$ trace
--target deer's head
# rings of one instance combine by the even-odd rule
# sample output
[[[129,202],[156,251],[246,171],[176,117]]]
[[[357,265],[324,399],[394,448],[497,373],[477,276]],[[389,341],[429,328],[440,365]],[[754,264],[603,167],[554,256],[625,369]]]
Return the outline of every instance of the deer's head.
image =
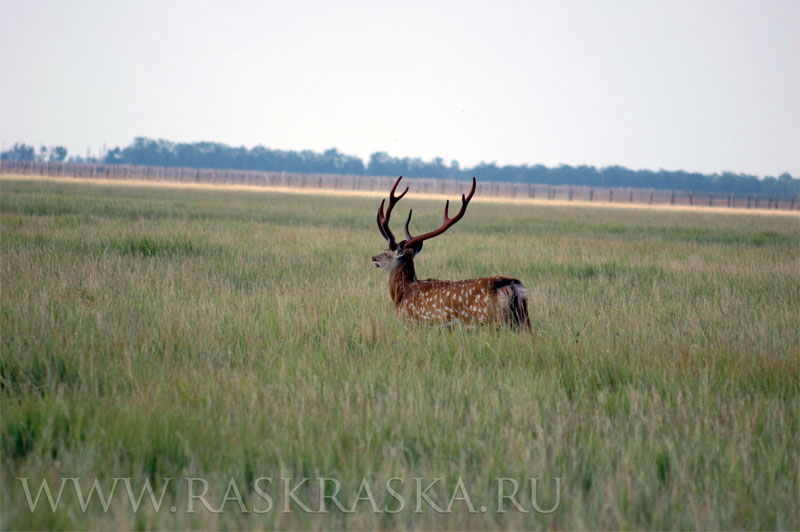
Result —
[[[389,222],[392,210],[399,200],[403,198],[408,191],[408,187],[399,195],[395,196],[396,189],[402,177],[401,175],[390,190],[389,203],[384,214],[385,199],[381,201],[377,217],[377,223],[382,236],[387,240],[388,248],[381,254],[372,257],[372,264],[376,267],[383,268],[391,272],[412,261],[415,256],[420,252],[424,241],[443,233],[462,218],[466,211],[467,206],[475,191],[477,181],[473,178],[471,190],[467,196],[462,194],[462,205],[460,211],[452,218],[448,218],[449,200],[446,202],[443,225],[437,230],[414,237],[409,233],[409,226],[413,210],[410,210],[405,226],[406,239],[398,243],[395,238],[389,226]]]
[[[406,249],[403,247],[402,242],[394,249],[388,248],[382,253],[372,257],[372,264],[376,267],[385,269],[391,272],[392,271],[400,267],[405,263],[412,260],[415,254],[413,249]]]

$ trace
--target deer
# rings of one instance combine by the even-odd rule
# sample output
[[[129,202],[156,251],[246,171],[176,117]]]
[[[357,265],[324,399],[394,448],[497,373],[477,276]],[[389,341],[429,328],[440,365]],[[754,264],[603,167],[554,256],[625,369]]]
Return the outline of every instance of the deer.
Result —
[[[449,199],[445,204],[443,224],[437,230],[414,236],[408,231],[413,209],[410,209],[405,225],[406,239],[398,243],[389,226],[390,217],[395,206],[408,192],[409,186],[399,195],[394,195],[403,176],[399,176],[391,188],[385,212],[386,199],[382,199],[377,216],[377,222],[381,235],[387,240],[388,248],[382,253],[371,258],[373,266],[387,270],[389,291],[396,313],[405,316],[410,322],[444,326],[463,325],[467,327],[493,324],[497,326],[509,325],[520,330],[530,330],[526,290],[521,281],[512,277],[496,276],[454,281],[431,279],[417,279],[414,260],[421,251],[424,242],[444,233],[463,217],[476,189],[475,176],[468,195],[461,194],[462,207],[453,217],[449,217]]]

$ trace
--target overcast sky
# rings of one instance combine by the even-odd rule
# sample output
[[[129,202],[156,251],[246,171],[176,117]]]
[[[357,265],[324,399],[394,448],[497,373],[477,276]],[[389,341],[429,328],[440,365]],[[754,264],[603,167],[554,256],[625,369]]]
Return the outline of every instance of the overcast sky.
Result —
[[[343,1],[318,2],[88,1],[0,1],[0,137],[6,149],[15,142],[66,146],[72,154],[85,155],[87,147],[127,145],[135,136],[319,151],[332,147],[366,159],[377,150],[400,156],[456,158],[463,166],[483,161],[504,164],[589,165],[715,172],[726,170],[762,175],[800,174],[800,1],[579,2]]]

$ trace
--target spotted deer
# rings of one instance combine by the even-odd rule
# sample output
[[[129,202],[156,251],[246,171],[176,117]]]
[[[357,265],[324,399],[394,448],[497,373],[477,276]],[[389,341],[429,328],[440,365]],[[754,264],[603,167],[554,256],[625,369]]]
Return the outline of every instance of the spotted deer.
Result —
[[[479,324],[508,324],[526,330],[530,329],[525,287],[518,279],[502,276],[496,276],[457,281],[431,279],[417,280],[413,259],[420,253],[424,242],[445,232],[463,217],[476,189],[476,181],[473,177],[471,190],[467,196],[462,195],[462,205],[458,213],[452,218],[448,217],[449,199],[445,204],[443,224],[439,229],[413,237],[409,232],[412,210],[410,210],[405,226],[406,239],[398,243],[389,226],[390,214],[397,203],[408,191],[408,187],[399,195],[394,194],[403,176],[399,176],[391,189],[388,205],[384,214],[385,199],[381,202],[377,217],[378,228],[388,243],[388,248],[382,254],[372,257],[372,265],[388,270],[389,292],[397,313],[402,314],[414,322],[452,325],[460,323],[468,326]]]

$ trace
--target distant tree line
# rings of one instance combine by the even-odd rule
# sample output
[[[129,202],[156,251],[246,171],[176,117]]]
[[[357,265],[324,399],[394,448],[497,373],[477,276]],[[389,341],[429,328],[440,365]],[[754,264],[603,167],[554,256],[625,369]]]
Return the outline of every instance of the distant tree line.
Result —
[[[65,161],[68,152],[66,148],[62,146],[47,147],[42,145],[38,151],[34,147],[24,144],[16,143],[13,147],[0,153],[0,159],[7,160],[33,161],[42,162],[61,162]]]
[[[474,175],[483,180],[560,185],[579,185],[603,187],[626,187],[683,190],[703,192],[792,196],[800,193],[800,180],[784,173],[777,177],[768,176],[760,180],[757,176],[740,173],[703,174],[683,171],[651,170],[633,170],[620,166],[598,168],[594,166],[497,165],[493,163],[480,163],[473,167],[461,168],[456,159],[447,164],[439,157],[426,162],[419,158],[393,157],[384,152],[373,153],[366,165],[359,157],[344,154],[333,148],[321,153],[309,150],[297,151],[274,150],[259,145],[251,149],[210,142],[181,143],[137,137],[129,146],[111,148],[103,156],[95,158],[69,157],[70,162],[92,162],[108,164],[121,164],[207,168],[387,176],[428,177],[446,179],[468,179]],[[3,159],[29,160],[60,162],[66,160],[67,150],[60,146],[49,148],[43,146],[38,150],[24,144],[15,144],[12,148],[1,153]]]

